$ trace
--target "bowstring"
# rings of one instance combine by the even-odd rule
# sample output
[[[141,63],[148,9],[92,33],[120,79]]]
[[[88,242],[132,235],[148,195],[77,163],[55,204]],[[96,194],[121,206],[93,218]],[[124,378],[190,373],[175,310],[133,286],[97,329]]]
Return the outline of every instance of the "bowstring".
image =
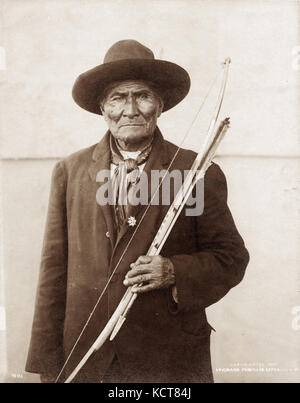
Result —
[[[201,111],[218,78],[222,71],[221,69],[215,76],[210,86],[208,91],[198,109],[196,114],[183,138],[180,143],[166,171],[157,187],[157,188],[153,195],[136,227],[115,267],[110,276],[103,290],[102,291],[80,333],[60,371],[56,378],[55,383],[58,381],[73,353],[84,332],[90,321],[102,298],[111,282],[111,280],[116,272],[128,249],[133,239],[146,215],[165,178],[182,147],[182,146],[195,122],[198,118]]]

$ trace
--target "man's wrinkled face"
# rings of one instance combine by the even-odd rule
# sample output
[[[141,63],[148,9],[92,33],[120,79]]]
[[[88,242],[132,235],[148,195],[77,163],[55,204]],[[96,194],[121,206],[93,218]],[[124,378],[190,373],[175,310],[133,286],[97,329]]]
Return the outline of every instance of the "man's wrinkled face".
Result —
[[[121,144],[130,145],[137,145],[142,144],[152,137],[154,131],[156,126],[157,120],[161,113],[163,105],[161,99],[147,83],[142,81],[129,80],[127,81],[119,82],[109,87],[106,92],[104,99],[101,103],[101,110],[107,124],[111,133]]]

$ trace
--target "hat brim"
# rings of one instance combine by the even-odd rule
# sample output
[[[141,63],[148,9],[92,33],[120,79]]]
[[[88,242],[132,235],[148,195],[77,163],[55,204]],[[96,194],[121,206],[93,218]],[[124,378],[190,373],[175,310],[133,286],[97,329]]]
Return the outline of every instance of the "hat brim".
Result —
[[[122,60],[102,64],[80,75],[75,82],[73,87],[72,94],[74,100],[79,106],[88,111],[97,114],[101,114],[100,106],[98,102],[99,98],[109,83],[114,81],[135,80],[151,81],[155,85],[164,101],[164,105],[163,112],[169,110],[181,101],[187,94],[190,88],[190,78],[186,70],[176,64],[167,61],[155,59],[124,59]]]

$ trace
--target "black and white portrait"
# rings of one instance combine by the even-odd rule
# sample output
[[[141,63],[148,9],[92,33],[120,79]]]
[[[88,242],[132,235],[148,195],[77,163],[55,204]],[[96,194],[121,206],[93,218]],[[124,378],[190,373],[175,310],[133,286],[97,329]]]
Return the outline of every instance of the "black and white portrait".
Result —
[[[300,381],[299,344],[300,319],[299,232],[299,84],[300,58],[298,1],[166,0],[159,1],[43,0],[43,6],[35,0],[3,0],[1,5],[0,84],[2,89],[0,169],[0,383],[170,383],[187,384],[210,383],[295,383]]]

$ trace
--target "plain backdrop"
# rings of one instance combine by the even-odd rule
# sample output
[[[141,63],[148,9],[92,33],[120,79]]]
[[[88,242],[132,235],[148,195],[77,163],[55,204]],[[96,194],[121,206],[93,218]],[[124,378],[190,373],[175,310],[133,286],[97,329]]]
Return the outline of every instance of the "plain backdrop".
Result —
[[[159,127],[167,139],[178,144],[186,133],[211,85],[215,81],[198,123],[199,127],[185,140],[184,147],[196,150],[201,143],[219,89],[221,64],[227,55],[233,59],[221,117],[231,116],[231,127],[215,158],[226,174],[229,192],[229,204],[236,223],[250,253],[251,259],[244,280],[219,302],[207,310],[209,321],[216,330],[212,335],[212,357],[215,382],[300,382],[300,320],[297,316],[300,312],[299,184],[300,156],[299,133],[299,77],[300,73],[299,26],[299,2],[284,0],[125,0],[2,0],[0,7],[0,86],[1,92],[0,131],[0,371],[1,382],[39,382],[38,376],[25,373],[24,368],[29,341],[52,168],[57,160],[99,141],[106,129],[102,118],[80,109],[72,100],[71,93],[73,82],[79,74],[101,63],[105,53],[112,44],[121,39],[135,39],[152,49],[156,57],[178,63],[190,73],[192,84],[190,93],[180,104],[160,117]]]

